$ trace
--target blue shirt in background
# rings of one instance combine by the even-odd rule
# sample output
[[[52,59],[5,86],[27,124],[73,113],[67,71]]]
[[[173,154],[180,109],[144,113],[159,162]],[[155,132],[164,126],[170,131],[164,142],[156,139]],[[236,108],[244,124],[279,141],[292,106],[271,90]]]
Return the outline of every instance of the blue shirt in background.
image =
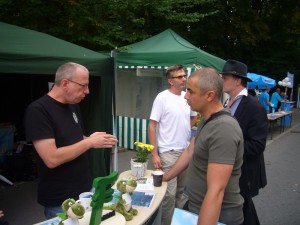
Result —
[[[270,101],[273,105],[274,103],[274,105],[275,110],[278,106],[279,101],[283,100],[283,99],[278,92],[274,92],[271,97],[271,101]]]
[[[265,91],[261,93],[259,97],[259,100],[262,105],[263,105],[266,110],[267,113],[269,113],[269,104],[268,106],[267,101],[269,101],[269,94]]]

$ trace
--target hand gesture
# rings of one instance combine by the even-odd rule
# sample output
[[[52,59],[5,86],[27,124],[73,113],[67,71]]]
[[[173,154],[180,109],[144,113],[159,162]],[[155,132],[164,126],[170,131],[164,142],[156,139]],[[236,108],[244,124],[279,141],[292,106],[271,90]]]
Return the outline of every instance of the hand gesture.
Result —
[[[118,141],[116,137],[114,135],[108,134],[105,132],[96,132],[92,134],[88,137],[92,143],[93,148],[111,148],[115,146]]]

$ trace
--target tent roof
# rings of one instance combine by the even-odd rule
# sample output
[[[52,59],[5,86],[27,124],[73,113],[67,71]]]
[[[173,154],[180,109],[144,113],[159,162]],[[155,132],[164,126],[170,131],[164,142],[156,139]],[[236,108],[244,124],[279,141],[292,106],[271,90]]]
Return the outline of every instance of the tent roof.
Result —
[[[131,68],[138,67],[167,67],[177,63],[181,64],[185,66],[194,66],[211,67],[221,71],[225,62],[224,60],[201,50],[184,39],[172,30],[168,29],[158,34],[140,42],[125,46],[118,49],[117,58],[117,67],[127,67]]]
[[[6,23],[0,22],[0,73],[29,74],[54,74],[58,67],[65,62],[71,61],[82,64],[88,68],[91,75],[101,76],[104,75],[112,75],[107,73],[112,65],[109,61],[112,60],[109,56],[84,48],[74,44],[46,34],[12,25]]]

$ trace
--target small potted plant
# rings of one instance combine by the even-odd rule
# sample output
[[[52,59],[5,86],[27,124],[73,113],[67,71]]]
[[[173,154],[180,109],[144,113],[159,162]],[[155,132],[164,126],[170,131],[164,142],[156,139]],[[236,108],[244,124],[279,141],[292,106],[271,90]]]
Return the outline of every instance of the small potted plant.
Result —
[[[142,177],[144,176],[147,169],[148,159],[151,152],[154,148],[154,146],[150,144],[145,144],[141,142],[136,142],[133,144],[137,146],[136,154],[135,157],[131,159],[131,165],[132,175],[138,178]]]

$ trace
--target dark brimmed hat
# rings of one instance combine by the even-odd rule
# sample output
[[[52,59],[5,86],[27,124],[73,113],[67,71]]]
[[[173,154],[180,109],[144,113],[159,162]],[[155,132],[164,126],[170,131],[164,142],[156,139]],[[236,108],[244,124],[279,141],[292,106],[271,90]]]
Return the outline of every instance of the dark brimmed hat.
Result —
[[[225,62],[222,72],[219,73],[222,74],[230,74],[244,79],[249,82],[253,82],[252,81],[251,79],[247,77],[247,66],[243,63],[236,60],[235,60],[230,59]]]

